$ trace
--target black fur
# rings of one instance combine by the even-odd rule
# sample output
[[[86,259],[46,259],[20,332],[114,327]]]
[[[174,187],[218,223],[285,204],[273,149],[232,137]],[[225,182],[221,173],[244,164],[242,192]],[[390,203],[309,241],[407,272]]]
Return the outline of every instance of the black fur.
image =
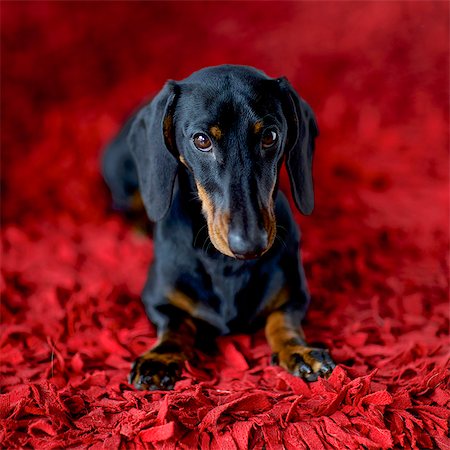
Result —
[[[104,160],[105,178],[111,189],[116,204],[127,205],[126,194],[133,183],[122,177],[124,160],[129,167],[132,153],[137,168],[141,195],[150,220],[156,221],[154,229],[154,259],[143,294],[143,299],[149,318],[156,324],[160,336],[185,314],[167,298],[175,290],[185,294],[195,302],[190,314],[198,328],[207,329],[210,336],[238,332],[247,332],[263,323],[270,310],[273,299],[284,285],[289,287],[289,298],[282,305],[283,311],[289,311],[299,327],[309,302],[309,295],[299,255],[299,233],[286,199],[278,189],[279,170],[285,158],[296,205],[304,215],[311,213],[314,205],[312,162],[317,126],[312,110],[298,95],[285,78],[273,79],[251,67],[227,65],[203,69],[178,82],[170,81],[150,104],[141,109],[107,150]],[[228,241],[233,237],[244,250],[236,253],[237,259],[216,249],[217,239],[213,242],[206,218],[205,204],[200,201],[199,185],[205,191],[215,213],[227,218]],[[194,146],[193,137],[197,133],[206,133],[214,144],[213,151],[204,153]],[[262,148],[261,136],[265,129],[274,130],[279,138],[271,149]],[[276,224],[276,239],[270,243],[266,213],[270,216],[272,205]],[[216,140],[209,131],[214,125],[220,129],[220,135]],[[254,124],[263,121],[262,130],[256,129]]]
[[[291,214],[287,200],[280,191],[277,196],[276,213],[279,236],[269,251],[259,258],[248,260],[233,259],[217,251],[209,241],[199,205],[195,201],[195,189],[190,180],[188,175],[184,173],[178,177],[177,189],[170,212],[156,227],[154,234],[154,248],[155,258],[143,294],[143,300],[150,318],[161,330],[167,322],[167,317],[176,314],[175,310],[166,300],[165,293],[175,288],[184,292],[190,297],[196,299],[198,303],[195,314],[195,319],[200,319],[215,329],[217,334],[227,334],[231,332],[249,332],[262,325],[266,312],[265,306],[285,283],[292,287],[292,303],[288,307],[298,312],[301,320],[310,301],[305,278],[299,257],[299,233]]]

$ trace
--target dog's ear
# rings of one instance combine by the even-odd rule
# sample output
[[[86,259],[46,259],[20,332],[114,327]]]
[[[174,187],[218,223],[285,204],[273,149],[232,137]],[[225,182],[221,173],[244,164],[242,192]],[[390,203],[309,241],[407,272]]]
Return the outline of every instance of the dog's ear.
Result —
[[[287,121],[288,131],[285,147],[286,163],[294,199],[296,206],[303,214],[310,215],[314,207],[314,196],[312,166],[315,144],[315,139],[318,135],[318,128],[315,116],[311,108],[297,93],[286,78],[282,77],[277,80],[282,91],[283,101],[283,110]]]
[[[128,137],[128,144],[135,161],[137,168],[141,196],[149,218],[155,222],[161,220],[167,213],[171,205],[174,185],[178,164],[174,155],[176,152],[175,145],[173,117],[179,89],[175,81],[168,81],[164,87],[152,101],[138,112],[132,124]]]

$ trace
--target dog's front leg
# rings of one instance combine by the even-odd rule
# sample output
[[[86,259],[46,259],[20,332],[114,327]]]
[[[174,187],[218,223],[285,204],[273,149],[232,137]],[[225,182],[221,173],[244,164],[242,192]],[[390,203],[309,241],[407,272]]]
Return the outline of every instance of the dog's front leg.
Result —
[[[129,377],[129,383],[134,385],[137,389],[144,390],[168,390],[173,389],[176,381],[180,379],[181,375],[181,371],[185,360],[191,356],[196,334],[196,327],[191,318],[186,316],[175,321],[171,321],[164,330],[158,330],[158,342],[148,351],[139,357],[133,364]]]
[[[330,356],[327,349],[317,348],[311,347],[306,343],[299,319],[294,311],[288,311],[278,310],[269,314],[266,324],[265,330],[267,339],[273,353],[272,358],[273,363],[279,365],[292,374],[308,381],[316,381],[319,376],[325,377],[329,376],[334,369],[335,365]]]

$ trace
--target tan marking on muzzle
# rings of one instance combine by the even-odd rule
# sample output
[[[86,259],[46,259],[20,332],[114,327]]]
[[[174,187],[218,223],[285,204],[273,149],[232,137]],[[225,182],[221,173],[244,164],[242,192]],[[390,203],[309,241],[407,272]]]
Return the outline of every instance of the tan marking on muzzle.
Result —
[[[266,249],[264,253],[268,251],[272,246],[276,236],[276,219],[274,211],[273,193],[275,188],[275,183],[272,187],[270,194],[270,199],[268,207],[261,209],[261,213],[263,220],[263,225],[268,235],[268,244]]]
[[[269,250],[272,246],[276,236],[276,222],[274,214],[272,204],[269,208],[261,210],[261,214],[263,219],[263,224],[268,236],[267,241],[267,247],[265,252]]]
[[[189,168],[187,163],[185,159],[181,154],[179,157],[180,162],[186,167]]]
[[[203,187],[197,182],[196,183],[199,196],[202,203],[202,209],[207,221],[209,236],[214,247],[222,253],[228,256],[235,257],[231,251],[228,244],[228,237],[229,215],[227,212],[216,212],[213,202]]]

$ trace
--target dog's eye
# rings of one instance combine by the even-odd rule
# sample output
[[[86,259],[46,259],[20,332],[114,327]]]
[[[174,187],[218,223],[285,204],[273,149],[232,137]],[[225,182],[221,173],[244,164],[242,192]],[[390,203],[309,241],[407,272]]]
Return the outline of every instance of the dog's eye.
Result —
[[[273,146],[276,142],[278,138],[277,134],[274,130],[268,129],[263,132],[261,140],[263,149],[264,148],[269,148]]]
[[[201,151],[206,152],[210,151],[212,147],[212,145],[211,141],[208,136],[202,133],[198,133],[194,135],[193,140],[195,147]]]

